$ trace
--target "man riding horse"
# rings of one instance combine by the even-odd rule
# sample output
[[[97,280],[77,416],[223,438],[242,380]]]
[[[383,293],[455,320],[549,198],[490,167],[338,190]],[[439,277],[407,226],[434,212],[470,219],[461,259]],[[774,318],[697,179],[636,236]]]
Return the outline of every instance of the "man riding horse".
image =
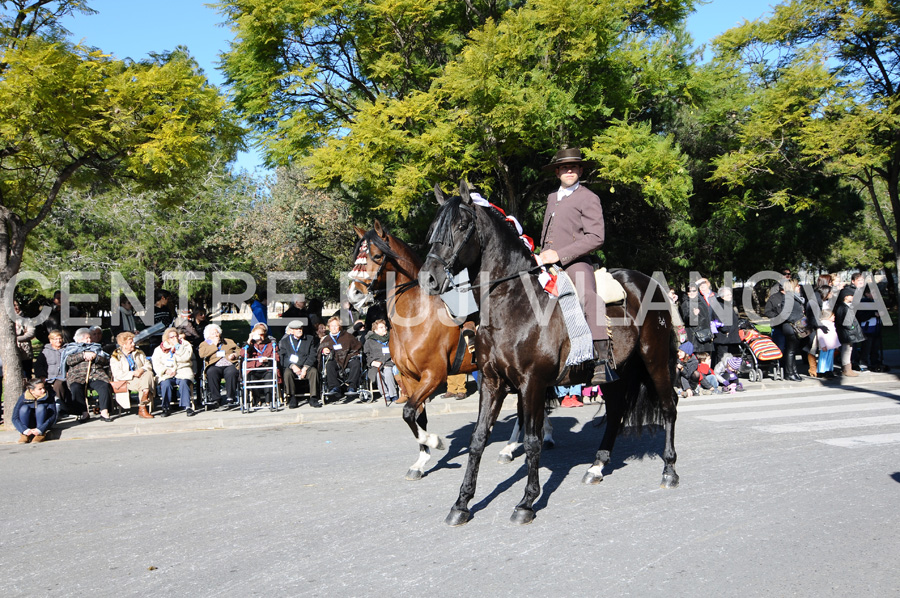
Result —
[[[604,244],[604,221],[601,203],[598,196],[580,184],[579,180],[583,173],[583,163],[580,148],[569,148],[558,151],[551,162],[543,169],[554,172],[560,181],[559,189],[548,196],[542,231],[540,260],[546,265],[559,263],[572,280],[577,290],[592,337],[597,358],[591,384],[596,385],[610,381],[607,362],[610,347],[605,304],[597,293],[594,271],[594,259],[591,254]]]

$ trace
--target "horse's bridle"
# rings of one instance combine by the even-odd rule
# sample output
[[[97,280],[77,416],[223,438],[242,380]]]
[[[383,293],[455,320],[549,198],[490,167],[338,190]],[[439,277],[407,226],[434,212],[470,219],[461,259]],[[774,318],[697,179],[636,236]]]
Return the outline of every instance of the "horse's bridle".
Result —
[[[382,302],[386,300],[387,293],[387,289],[381,289],[371,290],[372,285],[376,283],[380,276],[388,260],[387,254],[383,253],[381,255],[382,259],[379,263],[371,254],[371,245],[366,242],[365,252],[368,257],[379,264],[373,276],[368,279],[367,282],[362,282],[355,278],[356,283],[362,285],[367,295],[371,296],[373,301]],[[405,291],[414,286],[418,285],[418,279],[414,280],[395,287],[395,296],[402,294]],[[376,298],[379,293],[385,293],[385,298],[380,300]]]
[[[470,214],[472,218],[472,220],[466,231],[462,241],[453,252],[448,260],[444,260],[441,256],[429,251],[425,259],[432,258],[441,264],[445,271],[446,278],[449,282],[449,288],[453,289],[457,287],[453,281],[454,275],[451,268],[456,264],[460,252],[465,247],[475,231],[476,227],[476,217],[474,208],[464,205],[460,205],[460,209]],[[434,241],[432,245],[435,243],[446,244],[441,241]]]

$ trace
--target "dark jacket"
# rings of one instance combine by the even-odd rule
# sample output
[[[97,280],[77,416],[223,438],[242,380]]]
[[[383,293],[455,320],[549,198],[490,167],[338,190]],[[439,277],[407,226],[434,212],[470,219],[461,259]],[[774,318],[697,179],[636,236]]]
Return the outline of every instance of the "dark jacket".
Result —
[[[109,362],[109,356],[99,350],[95,350],[96,355],[92,362],[85,360],[84,355],[86,351],[82,351],[69,355],[66,359],[66,381],[70,388],[73,383],[85,384],[89,373],[90,379],[110,383]]]
[[[764,315],[769,318],[777,320],[773,323],[773,327],[780,326],[784,335],[789,336],[795,336],[795,332],[791,324],[804,317],[804,303],[802,298],[793,292],[781,292],[779,291],[772,294],[769,298],[764,309]],[[782,312],[786,308],[788,311],[787,319],[781,320]]]
[[[541,250],[553,249],[557,252],[561,265],[565,267],[574,262],[584,258],[601,247],[605,239],[605,227],[602,206],[598,196],[581,184],[572,194],[557,202],[557,191],[549,195],[545,213],[541,239]]]
[[[852,303],[845,303],[843,299],[847,296],[853,296],[855,289],[850,287],[846,287],[839,292],[834,311],[835,319],[835,325],[839,340],[843,344],[856,344],[865,340],[855,313],[857,311],[852,307]]]
[[[52,387],[46,386],[47,393],[41,399],[33,400],[27,400],[24,391],[20,396],[15,405],[12,418],[13,424],[16,429],[20,434],[24,434],[25,430],[30,428],[21,419],[20,411],[23,406],[26,406],[33,411],[39,405],[48,410],[52,413],[49,424],[43,429],[38,428],[42,435],[46,433],[55,424],[58,419],[58,411],[55,400],[55,396]]]
[[[366,359],[367,366],[371,368],[374,361],[378,361],[385,365],[392,366],[394,365],[390,355],[388,347],[388,341],[382,337],[378,337],[374,332],[370,332],[367,336],[364,348],[364,352]],[[388,349],[386,354],[385,349]]]
[[[695,352],[709,352],[713,350],[712,334],[710,329],[711,311],[707,301],[698,293],[695,299],[686,298],[682,303],[680,307],[680,312],[685,325],[688,338],[694,345]],[[699,314],[694,316],[693,312],[694,307],[699,310]],[[700,339],[707,339],[705,342]]]
[[[336,342],[329,333],[322,338],[318,348],[318,352],[321,356],[323,349],[329,349],[341,368],[346,368],[350,358],[359,355],[362,349],[362,345],[358,339],[344,330],[338,336]],[[335,345],[340,345],[341,349],[334,349]]]
[[[719,345],[740,344],[739,329],[739,314],[732,301],[726,302],[716,298],[717,305],[720,306],[719,310],[722,314],[721,319],[725,320],[728,313],[731,312],[731,322],[723,321],[714,338],[714,344]],[[712,317],[716,317],[714,313]]]
[[[689,379],[694,372],[696,372],[699,366],[699,362],[693,353],[678,362],[684,367],[679,371],[680,376]]]
[[[318,345],[318,339],[312,335],[304,334],[299,340],[290,335],[286,335],[279,343],[278,347],[280,359],[281,367],[286,368],[293,364],[299,367],[315,367]],[[292,362],[290,357],[296,355],[296,361]]]

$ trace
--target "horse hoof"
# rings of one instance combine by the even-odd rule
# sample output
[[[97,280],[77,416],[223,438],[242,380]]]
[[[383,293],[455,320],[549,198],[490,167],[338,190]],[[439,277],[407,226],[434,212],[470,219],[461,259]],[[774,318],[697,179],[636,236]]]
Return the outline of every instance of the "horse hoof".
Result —
[[[510,519],[511,522],[520,525],[530,524],[534,520],[535,516],[533,509],[523,508],[517,508],[514,511]]]
[[[498,463],[503,464],[508,464],[512,462],[513,460],[512,456],[509,455],[504,453],[501,453],[498,457]]]
[[[603,481],[603,474],[598,475],[591,472],[586,472],[582,479],[582,483],[589,485],[594,485],[598,484]]]
[[[543,445],[543,449],[546,450],[550,450],[554,448],[555,448],[555,443],[552,441],[544,441]]]
[[[443,442],[441,438],[437,436],[437,439],[436,446],[432,447],[436,450],[442,451],[446,450]]]
[[[668,489],[673,489],[678,487],[679,483],[679,475],[672,473],[674,474],[665,474],[662,479],[661,488]]]
[[[445,524],[446,524],[452,527],[456,527],[464,525],[470,521],[471,517],[470,512],[466,510],[460,510],[453,507],[445,520]]]
[[[411,481],[416,481],[422,479],[423,475],[423,471],[416,469],[409,469],[405,477],[406,480]]]

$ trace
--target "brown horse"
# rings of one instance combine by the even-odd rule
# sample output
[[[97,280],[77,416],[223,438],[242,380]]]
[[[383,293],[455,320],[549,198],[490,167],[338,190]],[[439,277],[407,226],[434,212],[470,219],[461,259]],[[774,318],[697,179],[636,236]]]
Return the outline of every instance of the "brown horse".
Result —
[[[356,264],[350,275],[351,281],[347,296],[357,308],[375,301],[377,295],[383,297],[391,327],[389,346],[392,358],[401,373],[400,385],[408,399],[403,408],[403,417],[419,443],[420,456],[405,475],[408,480],[421,479],[430,456],[430,448],[444,450],[444,443],[438,435],[428,433],[425,402],[450,373],[470,373],[476,369],[472,356],[460,342],[460,329],[449,317],[441,298],[423,293],[418,284],[418,273],[422,263],[407,244],[387,232],[377,219],[369,232],[355,227],[359,240],[355,248]],[[456,372],[451,371],[454,363],[460,361]]]
[[[524,525],[534,519],[533,503],[541,491],[538,475],[541,447],[538,434],[543,424],[546,388],[566,376],[570,340],[556,298],[545,293],[535,274],[535,259],[497,209],[473,204],[467,185],[460,184],[460,196],[445,200],[438,187],[434,190],[441,205],[429,235],[430,251],[418,277],[425,292],[437,295],[451,285],[450,278],[464,268],[478,273],[471,285],[482,314],[476,353],[481,368],[479,413],[471,443],[466,471],[457,500],[446,520],[449,525],[462,525],[472,517],[467,506],[474,495],[481,456],[509,389],[518,391],[520,417],[524,431],[528,473],[525,495],[515,509],[511,520]],[[603,385],[607,411],[607,425],[593,464],[583,476],[583,483],[600,483],[619,429],[630,423],[638,428],[645,423],[663,423],[665,433],[663,487],[671,488],[679,485],[675,465],[674,431],[677,400],[674,390],[676,340],[664,291],[649,277],[637,271],[619,270],[611,272],[627,291],[627,299],[622,306],[610,306],[607,312],[613,323],[610,329],[619,380]],[[568,383],[580,383],[578,370],[571,370]],[[581,368],[586,383],[592,368]],[[644,311],[646,302],[663,307]]]

